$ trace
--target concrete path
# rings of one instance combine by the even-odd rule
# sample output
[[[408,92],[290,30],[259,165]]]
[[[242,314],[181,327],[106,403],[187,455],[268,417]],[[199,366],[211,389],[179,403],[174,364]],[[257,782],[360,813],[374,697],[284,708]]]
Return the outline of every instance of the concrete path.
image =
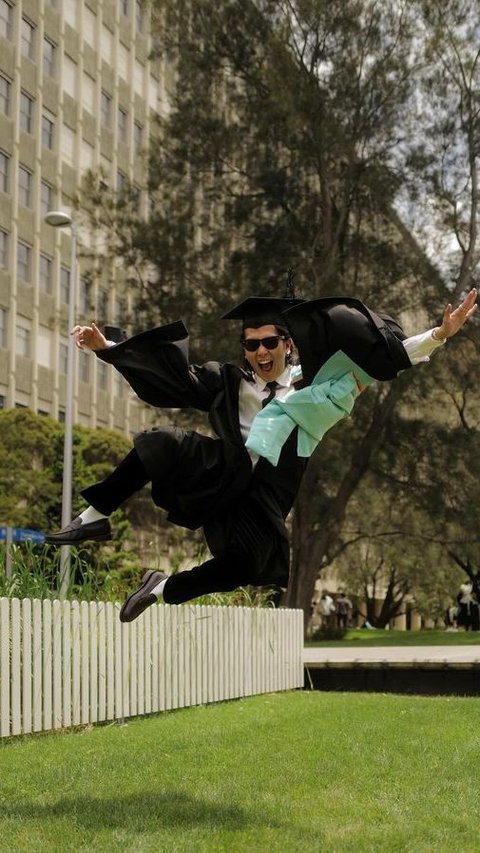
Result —
[[[387,647],[308,647],[304,648],[304,665],[313,667],[362,665],[377,664],[400,666],[399,665],[413,666],[427,664],[458,666],[471,666],[476,664],[480,665],[480,644],[478,645],[450,646]]]

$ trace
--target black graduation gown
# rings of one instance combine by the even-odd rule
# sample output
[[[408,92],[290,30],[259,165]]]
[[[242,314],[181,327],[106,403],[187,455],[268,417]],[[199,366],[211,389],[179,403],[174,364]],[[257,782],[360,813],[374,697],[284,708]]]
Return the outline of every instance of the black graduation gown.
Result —
[[[261,457],[252,475],[251,462],[240,433],[238,408],[240,380],[249,376],[236,365],[212,361],[199,366],[188,363],[188,332],[182,321],[177,322],[139,334],[108,349],[96,352],[99,358],[114,365],[127,380],[139,398],[151,405],[163,408],[194,408],[208,413],[211,426],[218,438],[214,439],[191,432],[177,431],[177,450],[174,466],[167,477],[162,476],[163,466],[159,469],[159,462],[165,455],[165,431],[161,428],[144,431],[135,437],[134,445],[152,481],[152,496],[155,503],[168,511],[169,521],[192,529],[203,527],[208,545],[214,555],[220,555],[227,547],[239,510],[246,504],[276,532],[277,546],[268,563],[256,571],[256,583],[285,585],[288,581],[289,557],[288,539],[284,521],[293,504],[307,461],[296,456],[296,429],[283,449],[277,467]],[[286,321],[299,352],[304,376],[303,385],[308,384],[321,366],[336,350],[342,349],[374,378],[389,379],[411,364],[400,342],[405,336],[396,322],[375,314],[357,300],[346,299],[306,302],[286,312]]]

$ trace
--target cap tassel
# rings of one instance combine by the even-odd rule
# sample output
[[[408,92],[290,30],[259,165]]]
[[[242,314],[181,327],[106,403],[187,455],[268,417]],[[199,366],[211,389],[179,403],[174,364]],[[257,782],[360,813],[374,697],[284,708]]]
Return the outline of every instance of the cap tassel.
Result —
[[[294,280],[296,276],[296,272],[295,272],[294,268],[290,267],[287,271],[287,275],[286,288],[284,298],[291,299],[295,299],[295,289]]]

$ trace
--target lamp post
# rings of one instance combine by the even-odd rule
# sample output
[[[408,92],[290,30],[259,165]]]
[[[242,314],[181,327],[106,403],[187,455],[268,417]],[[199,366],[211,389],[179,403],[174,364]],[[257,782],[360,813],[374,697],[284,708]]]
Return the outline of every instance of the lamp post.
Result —
[[[73,451],[73,414],[74,392],[74,337],[68,334],[67,347],[66,391],[65,410],[63,471],[62,488],[62,513],[61,524],[62,528],[71,521],[72,509],[72,473]],[[68,213],[61,211],[49,211],[45,214],[44,221],[49,225],[56,228],[70,227],[71,237],[71,252],[70,275],[68,302],[68,333],[73,328],[75,321],[77,278],[77,231],[76,224]],[[71,555],[70,546],[64,544],[61,548],[60,567],[60,579],[59,594],[60,598],[65,598],[70,582],[70,559]]]

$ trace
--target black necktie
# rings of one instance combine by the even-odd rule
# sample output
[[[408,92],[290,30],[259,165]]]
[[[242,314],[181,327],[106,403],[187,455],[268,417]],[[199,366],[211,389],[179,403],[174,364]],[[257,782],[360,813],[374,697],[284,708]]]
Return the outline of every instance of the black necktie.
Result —
[[[265,389],[269,388],[269,393],[267,397],[262,401],[262,410],[269,403],[274,399],[276,390],[279,384],[275,381],[270,382],[266,383]]]

